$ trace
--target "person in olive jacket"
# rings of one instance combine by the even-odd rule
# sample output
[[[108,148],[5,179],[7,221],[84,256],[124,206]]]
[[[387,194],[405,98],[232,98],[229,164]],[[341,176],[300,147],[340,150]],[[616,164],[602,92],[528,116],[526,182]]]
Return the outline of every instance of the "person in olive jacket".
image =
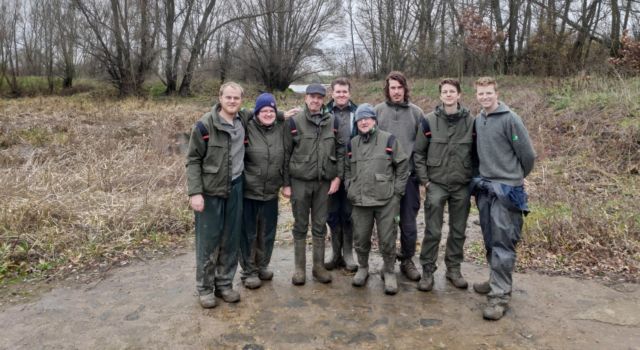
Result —
[[[445,204],[448,205],[449,219],[449,230],[445,252],[446,278],[457,288],[467,288],[468,284],[461,274],[460,267],[463,260],[463,250],[467,220],[470,208],[470,196],[468,186],[472,177],[473,117],[468,110],[459,104],[461,93],[460,83],[454,79],[443,79],[439,84],[440,104],[422,120],[416,138],[414,153],[414,164],[421,183],[426,189],[426,197],[424,207],[426,225],[419,259],[423,268],[423,275],[417,286],[420,291],[431,291],[434,285],[433,275],[437,267],[436,263],[441,236]]]
[[[386,294],[396,294],[398,289],[394,268],[396,257],[397,220],[399,220],[400,200],[404,193],[409,174],[409,160],[399,141],[390,133],[377,129],[376,114],[372,106],[368,104],[362,104],[356,111],[355,117],[358,133],[352,140],[348,148],[345,170],[345,180],[347,184],[347,196],[353,205],[352,216],[354,231],[355,245],[359,266],[352,282],[353,285],[359,287],[364,285],[368,276],[368,260],[371,247],[372,224],[376,224],[381,253],[384,261],[383,274]]]
[[[240,264],[242,268],[242,277],[244,286],[250,289],[260,288],[262,280],[271,280],[274,273],[267,268],[271,258],[275,239],[278,215],[278,193],[283,183],[284,176],[287,170],[284,166],[284,141],[285,121],[276,119],[277,111],[275,97],[269,93],[262,93],[256,100],[253,116],[246,124],[245,153],[244,164],[244,184],[243,225],[240,246],[241,253]]]
[[[295,285],[304,285],[306,278],[306,262],[305,251],[310,211],[312,222],[313,256],[313,278],[322,283],[331,283],[331,274],[324,268],[325,238],[329,196],[338,190],[344,171],[344,145],[337,134],[340,125],[331,113],[327,113],[323,105],[326,89],[320,84],[310,84],[306,89],[304,110],[288,120],[288,130],[285,142],[285,166],[288,170],[288,176],[285,176],[283,194],[290,197],[294,219],[293,235],[294,239],[295,271],[291,281]]]
[[[238,263],[239,240],[241,227],[243,186],[242,175],[244,164],[244,115],[240,110],[243,94],[243,88],[236,83],[229,82],[222,85],[219,92],[219,102],[195,124],[191,133],[186,165],[188,192],[190,205],[195,214],[196,252],[196,283],[202,308],[212,308],[217,305],[216,296],[221,298],[226,302],[238,302],[241,295],[231,287]]]

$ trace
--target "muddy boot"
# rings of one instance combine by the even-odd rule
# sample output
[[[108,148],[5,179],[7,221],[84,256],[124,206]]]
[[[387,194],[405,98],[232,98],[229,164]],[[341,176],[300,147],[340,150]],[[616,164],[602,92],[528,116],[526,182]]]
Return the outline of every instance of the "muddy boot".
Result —
[[[292,284],[297,285],[304,285],[306,280],[306,239],[295,239],[294,242],[294,254],[295,270],[294,274],[292,278]]]
[[[200,295],[199,298],[199,302],[202,308],[213,308],[217,306],[217,301],[215,296],[213,292],[208,294]]]
[[[484,281],[486,282],[479,283],[475,283],[473,284],[473,288],[476,293],[483,294],[488,294],[491,290],[490,286],[489,281]]]
[[[358,264],[354,261],[353,254],[353,233],[349,230],[345,230],[343,237],[344,238],[343,243],[343,252],[345,267],[347,271],[352,272],[356,271],[358,268]]]
[[[446,275],[446,279],[450,281],[456,288],[465,289],[469,288],[468,287],[468,283],[461,274],[461,273],[458,267],[458,269],[453,268],[451,269],[447,269]]]
[[[260,287],[261,285],[261,281],[258,276],[249,276],[243,280],[243,284],[245,288],[252,289],[256,289]]]
[[[325,253],[324,240],[323,238],[313,238],[313,263],[312,274],[315,279],[319,282],[324,283],[330,283],[332,279],[330,273],[325,269],[324,264],[324,257]]]
[[[393,295],[397,293],[398,289],[396,275],[394,269],[395,257],[385,257],[384,260],[383,274],[384,284],[384,288],[385,294],[389,295]]]
[[[239,301],[240,301],[240,295],[238,291],[231,289],[233,288],[228,288],[222,289],[216,288],[214,293],[216,297],[220,298],[224,301],[228,303],[235,303]]]
[[[336,269],[346,265],[345,264],[342,255],[342,240],[343,238],[342,229],[338,227],[334,228],[336,229],[331,229],[331,237],[332,255],[330,260],[324,263],[325,269],[330,270]]]
[[[368,254],[358,254],[358,258],[359,266],[355,276],[352,281],[352,286],[360,287],[364,286],[368,277]]]
[[[483,318],[489,320],[498,320],[502,318],[509,306],[505,303],[500,301],[489,300],[489,304],[487,306],[483,311]]]
[[[417,289],[421,291],[427,292],[432,290],[434,286],[434,279],[432,269],[425,266],[424,268],[423,266],[423,274],[420,280],[417,285]]]
[[[273,276],[274,275],[272,271],[267,269],[268,268],[261,268],[258,273],[258,278],[263,281],[267,281],[272,280]]]
[[[411,259],[403,259],[405,260],[401,260],[400,269],[401,271],[409,280],[414,281],[418,281],[421,277],[421,276],[414,263]]]

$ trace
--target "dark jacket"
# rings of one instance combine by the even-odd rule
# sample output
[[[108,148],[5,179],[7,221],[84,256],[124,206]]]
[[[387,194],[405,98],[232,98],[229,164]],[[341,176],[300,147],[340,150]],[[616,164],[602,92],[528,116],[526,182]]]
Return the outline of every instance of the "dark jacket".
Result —
[[[253,117],[247,122],[246,133],[244,167],[244,197],[255,200],[266,201],[274,199],[278,197],[278,192],[284,181],[285,172],[284,161],[284,134],[286,125],[284,121],[277,120],[270,126],[265,126],[261,124],[257,117]]]
[[[465,186],[470,182],[472,175],[472,159],[473,127],[474,119],[466,108],[459,106],[457,113],[452,115],[447,115],[441,105],[423,119],[416,135],[414,154],[414,160],[416,171],[421,183],[433,182],[455,190],[461,186]]]
[[[391,150],[386,150],[391,134],[381,130],[377,130],[365,140],[361,135],[356,136],[351,140],[350,153],[347,157],[345,171],[345,180],[347,184],[347,196],[354,206],[378,206],[387,204],[394,195],[400,197],[404,195],[406,183],[409,175],[408,164],[408,157],[397,139],[393,140]]]
[[[344,144],[337,135],[337,130],[334,130],[334,116],[323,109],[323,112],[313,117],[305,105],[305,109],[287,121],[285,144],[285,166],[288,170],[288,176],[284,178],[285,186],[290,186],[290,177],[305,181],[318,180],[332,181],[335,177],[344,178]]]

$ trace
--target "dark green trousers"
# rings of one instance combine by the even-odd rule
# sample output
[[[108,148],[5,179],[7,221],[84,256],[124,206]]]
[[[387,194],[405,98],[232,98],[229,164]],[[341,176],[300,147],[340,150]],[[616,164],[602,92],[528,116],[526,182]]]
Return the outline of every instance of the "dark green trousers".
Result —
[[[256,200],[245,198],[243,209],[243,225],[240,246],[241,255],[240,260],[243,278],[252,276],[257,277],[260,269],[266,269],[270,261],[273,249],[276,233],[278,214],[278,198],[267,201]]]
[[[292,178],[291,183],[292,191],[291,202],[294,219],[293,235],[295,240],[306,239],[309,223],[309,214],[311,214],[311,229],[313,238],[324,238],[326,234],[326,228],[328,208],[330,181],[305,181]]]
[[[400,202],[398,198],[392,198],[388,203],[382,206],[374,206],[370,207],[358,206],[353,206],[352,213],[354,236],[355,250],[359,257],[364,256],[369,254],[371,247],[371,240],[373,225],[375,221],[380,248],[380,252],[383,257],[396,257],[397,222],[393,219],[399,215],[400,207]]]
[[[238,254],[241,231],[243,189],[242,178],[233,182],[228,198],[216,197],[204,195],[205,208],[203,212],[195,212],[196,254],[196,280],[198,292],[203,295],[213,292],[214,288],[227,289],[232,287],[232,283],[238,264]]]
[[[465,235],[466,225],[470,209],[470,198],[468,186],[461,186],[459,189],[451,191],[447,187],[435,183],[431,183],[427,191],[424,207],[426,226],[420,254],[420,261],[423,266],[431,272],[435,271],[437,267],[436,263],[438,256],[438,250],[441,238],[445,205],[448,204],[449,220],[449,232],[446,243],[445,262],[447,269],[459,269],[463,259],[463,248],[466,237]]]

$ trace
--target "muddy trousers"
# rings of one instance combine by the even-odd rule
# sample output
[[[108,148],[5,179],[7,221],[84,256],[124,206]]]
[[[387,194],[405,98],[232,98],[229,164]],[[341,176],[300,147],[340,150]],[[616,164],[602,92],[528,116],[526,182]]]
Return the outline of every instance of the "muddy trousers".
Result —
[[[361,267],[368,267],[367,259],[371,249],[371,240],[374,221],[376,225],[381,255],[385,258],[394,261],[396,255],[395,244],[397,237],[397,224],[393,219],[398,215],[399,209],[399,200],[394,197],[386,204],[382,206],[370,206],[372,207],[356,206],[353,207],[352,216],[353,221],[355,250],[357,254],[359,263]]]
[[[445,205],[448,205],[449,219],[449,232],[446,243],[445,264],[448,270],[459,270],[463,259],[463,248],[466,237],[465,235],[466,225],[470,209],[470,199],[468,186],[462,186],[456,190],[450,190],[445,186],[435,183],[431,183],[427,191],[424,207],[426,226],[420,254],[420,262],[423,267],[430,272],[434,272],[437,267],[438,250],[441,238]]]
[[[520,239],[523,222],[523,212],[511,210],[500,201],[495,194],[483,192],[478,194],[477,201],[480,217],[480,224],[486,249],[487,259],[490,269],[490,284],[491,290],[488,296],[490,302],[509,303],[512,289],[512,276],[516,259],[516,246]]]
[[[198,292],[203,295],[213,292],[214,288],[221,289],[227,289],[232,287],[232,283],[238,264],[238,254],[241,231],[243,192],[242,177],[238,177],[232,184],[228,198],[216,197],[204,195],[204,212],[195,212],[196,254],[196,281]]]
[[[245,198],[243,205],[243,213],[242,234],[240,240],[240,264],[242,268],[242,277],[257,277],[260,269],[266,269],[270,262],[276,234],[278,215],[278,198],[266,201],[256,200]]]
[[[417,225],[416,220],[420,207],[420,194],[419,181],[415,174],[411,174],[408,179],[405,190],[405,194],[400,201],[400,225],[400,251],[397,257],[401,260],[412,259],[415,254],[417,238]]]
[[[353,243],[353,233],[351,213],[352,213],[352,206],[350,202],[347,198],[346,191],[343,183],[341,183],[339,190],[330,196],[330,204],[327,222],[328,225],[331,230],[331,243],[334,256],[342,257],[344,247],[351,247]]]
[[[295,240],[301,240],[306,239],[309,223],[309,216],[311,213],[311,229],[313,238],[320,238],[324,240],[326,233],[326,228],[330,182],[328,181],[305,181],[292,178],[291,183],[292,190],[291,203],[294,219],[294,226],[292,232]]]

